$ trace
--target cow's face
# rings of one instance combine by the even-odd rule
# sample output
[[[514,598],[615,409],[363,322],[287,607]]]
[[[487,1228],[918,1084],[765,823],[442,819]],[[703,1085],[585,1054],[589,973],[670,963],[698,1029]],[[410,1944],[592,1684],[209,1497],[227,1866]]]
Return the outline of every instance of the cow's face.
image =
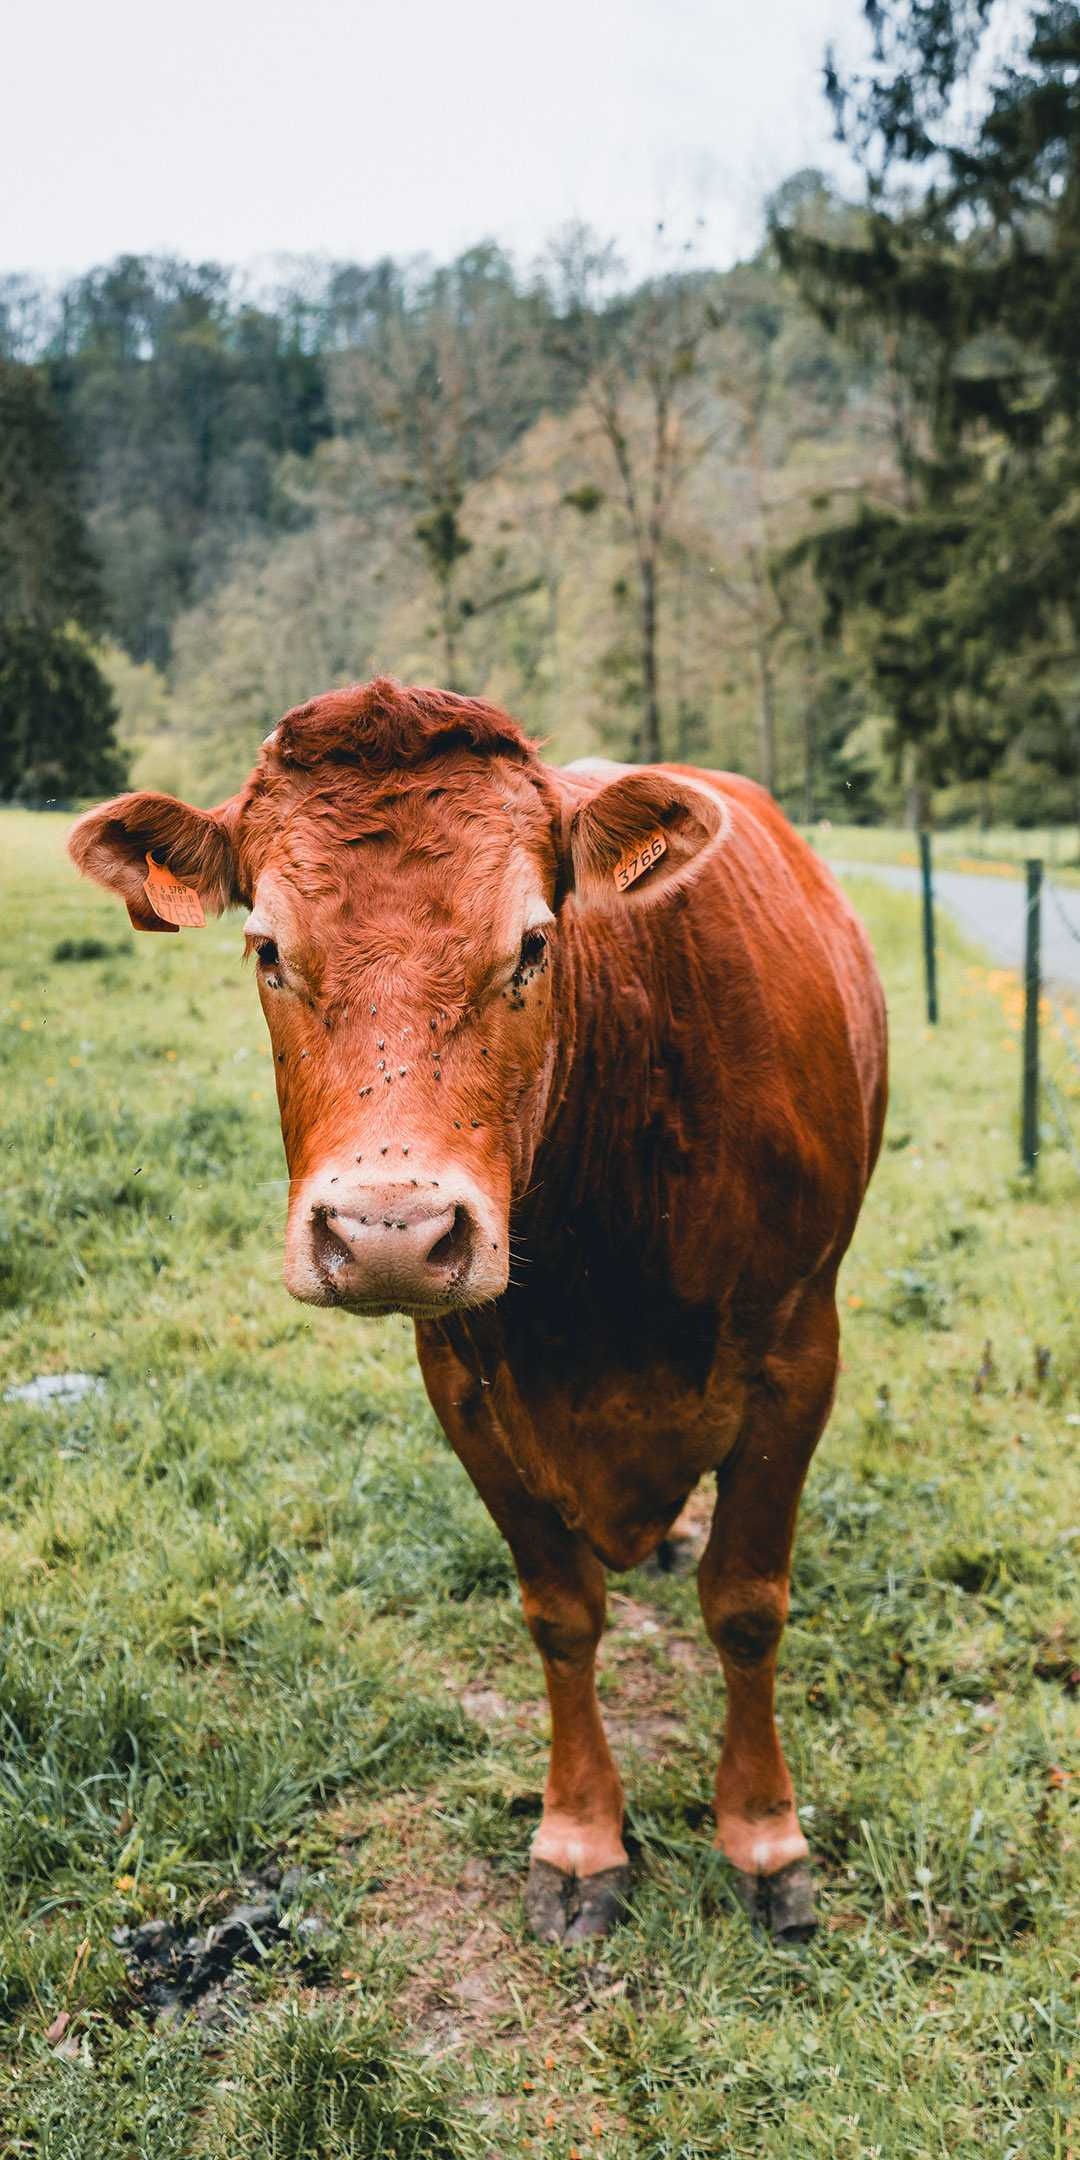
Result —
[[[164,928],[145,898],[148,853],[213,906],[246,903],[245,935],[272,1044],[290,1186],[284,1280],[296,1298],[371,1313],[399,1310],[428,1316],[489,1302],[505,1289],[511,1269],[511,1205],[525,1189],[560,1065],[561,897],[570,884],[618,906],[610,866],[662,819],[671,840],[643,882],[670,876],[701,842],[693,810],[646,774],[613,783],[585,811],[569,818],[550,775],[506,716],[474,702],[373,684],[368,690],[334,694],[285,718],[241,795],[215,812],[200,812],[161,796],[131,795],[80,820],[71,843],[79,866],[121,891],[138,928]]]
[[[291,779],[268,794],[273,819],[258,850],[245,929],[273,1047],[290,1186],[285,1278],[295,1297],[368,1311],[397,1308],[426,1313],[488,1301],[507,1286],[510,1201],[525,1185],[551,1082],[555,1036],[552,1014],[557,866],[550,811],[522,764],[457,748],[413,773],[378,782],[345,773],[328,794],[319,776],[310,791]]]

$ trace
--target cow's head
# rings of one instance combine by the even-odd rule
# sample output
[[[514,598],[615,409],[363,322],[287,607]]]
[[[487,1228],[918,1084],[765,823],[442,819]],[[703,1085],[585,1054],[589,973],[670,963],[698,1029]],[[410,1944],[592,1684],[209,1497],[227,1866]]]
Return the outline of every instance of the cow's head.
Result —
[[[148,857],[213,912],[235,903],[249,909],[244,929],[272,1042],[290,1189],[284,1280],[304,1302],[432,1315],[493,1300],[508,1284],[511,1202],[524,1191],[564,1054],[558,999],[564,902],[626,909],[626,937],[634,937],[633,909],[682,880],[700,846],[716,837],[723,815],[715,796],[659,772],[626,773],[586,798],[541,762],[516,724],[494,706],[434,690],[408,690],[385,679],[331,693],[287,714],[262,748],[258,765],[237,797],[209,812],[151,792],[126,795],[80,818],[69,843],[78,867],[123,897],[136,928],[167,930],[147,895]],[[615,868],[638,848],[650,861],[621,894]]]

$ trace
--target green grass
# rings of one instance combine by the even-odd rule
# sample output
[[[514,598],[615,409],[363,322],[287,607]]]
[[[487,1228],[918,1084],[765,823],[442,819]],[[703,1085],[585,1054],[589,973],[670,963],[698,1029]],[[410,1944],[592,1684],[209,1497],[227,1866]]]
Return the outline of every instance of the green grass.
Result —
[[[1043,828],[955,826],[936,830],[933,836],[934,859],[938,866],[985,874],[1018,874],[1027,858],[1040,858],[1054,878],[1070,883],[1080,881],[1080,842],[1075,825]],[[806,829],[814,845],[827,859],[852,862],[917,864],[917,841],[909,826],[861,826],[824,822]]]
[[[842,1286],[846,1370],[804,1501],[780,1694],[783,1731],[821,1873],[824,1926],[808,1951],[775,1953],[751,1937],[709,1844],[708,1803],[724,1708],[688,1579],[642,1573],[617,1581],[601,1683],[627,1784],[638,1856],[634,1918],[591,1964],[527,1942],[517,1893],[543,1781],[546,1722],[503,1548],[431,1422],[403,1322],[367,1324],[290,1305],[279,1283],[284,1179],[267,1046],[235,919],[180,939],[135,939],[117,909],[66,871],[62,821],[7,813],[0,821],[5,899],[0,994],[5,1179],[0,1197],[0,1367],[15,1383],[50,1370],[100,1374],[104,1390],[71,1407],[0,1406],[0,2018],[0,2153],[54,2160],[368,2160],[472,2160],[486,2154],[652,2160],[1066,2156],[1078,1941],[1076,1707],[1080,1454],[1080,1186],[1050,1138],[1035,1191],[1016,1178],[1017,1043],[1000,988],[943,923],[944,1026],[931,1038],[921,1020],[915,904],[866,882],[858,891],[890,992],[896,1077],[887,1148]],[[111,1932],[156,1916],[204,1927],[268,1861],[304,1869],[302,1908],[323,1920],[318,1957],[286,1944],[253,1969],[222,2025],[147,2023]]]

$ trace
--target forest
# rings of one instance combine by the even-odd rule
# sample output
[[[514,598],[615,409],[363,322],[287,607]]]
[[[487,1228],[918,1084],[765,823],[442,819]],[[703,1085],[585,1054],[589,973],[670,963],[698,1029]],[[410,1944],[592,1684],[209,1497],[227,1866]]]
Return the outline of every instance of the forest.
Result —
[[[1036,8],[1022,50],[998,64],[976,120],[956,121],[991,11],[987,0],[955,0],[951,7],[869,6],[875,57],[861,77],[826,76],[837,127],[866,182],[856,204],[805,170],[773,194],[759,251],[727,272],[707,265],[697,224],[656,229],[653,274],[631,282],[601,234],[566,227],[528,267],[485,240],[452,262],[287,260],[258,275],[219,264],[130,255],[61,283],[16,274],[0,278],[0,798],[38,804],[132,781],[213,797],[234,788],[279,712],[314,691],[379,670],[446,683],[502,701],[563,758],[589,752],[714,763],[755,775],[800,819],[1080,820],[1080,253],[1080,8]]]

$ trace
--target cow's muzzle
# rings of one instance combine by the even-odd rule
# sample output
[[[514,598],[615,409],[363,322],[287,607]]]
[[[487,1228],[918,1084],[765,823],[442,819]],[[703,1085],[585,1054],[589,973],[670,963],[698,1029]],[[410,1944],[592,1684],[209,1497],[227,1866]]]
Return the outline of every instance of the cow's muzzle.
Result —
[[[358,1312],[405,1311],[423,1316],[487,1300],[505,1286],[506,1267],[469,1194],[431,1185],[418,1191],[411,1184],[347,1185],[337,1178],[303,1195],[301,1219],[290,1224],[286,1264],[286,1286],[304,1302],[341,1305]]]

